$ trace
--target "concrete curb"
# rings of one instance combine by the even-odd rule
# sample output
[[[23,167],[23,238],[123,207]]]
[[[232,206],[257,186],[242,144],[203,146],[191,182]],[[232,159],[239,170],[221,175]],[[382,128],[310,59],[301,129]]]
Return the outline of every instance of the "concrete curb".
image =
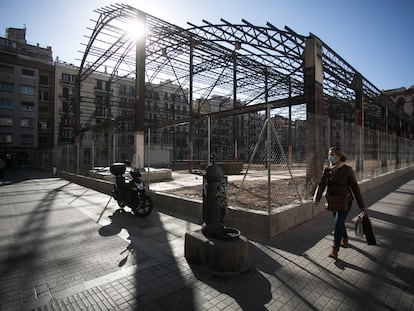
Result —
[[[270,214],[264,211],[252,210],[229,206],[226,212],[225,219],[226,226],[238,228],[245,235],[264,238],[273,237],[287,230],[303,223],[309,220],[325,211],[325,203],[323,198],[319,205],[315,206],[309,201],[299,204],[294,204],[280,207]],[[202,201],[188,199],[169,194],[158,192],[148,191],[149,196],[152,198],[154,205],[159,211],[200,224],[202,223]],[[107,181],[100,180],[65,172],[58,171],[57,175],[62,178],[70,181],[106,194],[110,195],[112,188],[112,183]],[[359,183],[362,193],[366,193],[380,185],[385,184],[406,175],[414,172],[414,167],[409,167],[379,176]]]

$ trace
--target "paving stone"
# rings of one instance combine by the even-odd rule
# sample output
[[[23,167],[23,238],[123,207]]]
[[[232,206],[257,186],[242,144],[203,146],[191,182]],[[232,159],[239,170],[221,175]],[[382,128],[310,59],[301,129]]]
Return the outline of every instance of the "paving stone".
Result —
[[[223,277],[198,266],[190,266],[183,256],[185,231],[199,229],[199,225],[154,211],[149,217],[139,219],[131,214],[115,212],[119,208],[111,200],[106,208],[108,196],[28,168],[19,172],[21,179],[12,184],[0,186],[0,296],[0,310],[261,310],[414,310],[414,304],[414,245],[412,238],[414,231],[414,175],[380,187],[364,195],[371,204],[368,211],[377,234],[378,246],[367,245],[363,239],[353,235],[354,218],[357,212],[354,208],[346,224],[350,238],[350,247],[340,250],[337,263],[326,256],[332,243],[332,217],[325,213],[272,239],[249,240],[249,248],[251,270],[246,274]]]

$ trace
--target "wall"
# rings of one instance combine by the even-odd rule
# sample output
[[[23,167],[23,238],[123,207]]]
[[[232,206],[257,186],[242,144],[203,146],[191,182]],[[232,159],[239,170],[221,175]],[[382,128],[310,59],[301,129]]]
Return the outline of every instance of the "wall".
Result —
[[[311,219],[316,216],[325,211],[325,202],[323,198],[318,206],[314,206],[310,201],[300,205],[289,205],[278,208],[269,216],[267,212],[245,209],[229,206],[226,212],[225,221],[226,226],[237,228],[245,235],[265,238],[275,236],[285,231]],[[154,203],[155,208],[162,212],[200,224],[202,223],[202,201],[198,200],[191,200],[179,197],[170,194],[148,191]],[[103,193],[110,194],[113,183],[64,172],[58,172],[58,176],[76,183]],[[409,174],[414,174],[414,167],[410,167],[382,175],[378,177],[360,182],[361,193],[365,193],[377,187]]]

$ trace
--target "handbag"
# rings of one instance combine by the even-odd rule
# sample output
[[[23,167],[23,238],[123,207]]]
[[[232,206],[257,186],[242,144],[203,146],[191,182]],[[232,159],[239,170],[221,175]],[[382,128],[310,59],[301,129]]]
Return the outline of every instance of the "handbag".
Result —
[[[377,245],[375,234],[372,224],[369,217],[367,213],[365,213],[361,212],[358,216],[356,220],[355,229],[355,235],[358,236],[363,237],[365,234],[366,241],[368,245]]]
[[[377,245],[375,234],[372,224],[369,217],[368,218],[368,214],[366,214],[362,217],[362,221],[363,231],[368,245]]]
[[[361,214],[358,214],[355,225],[355,235],[358,236],[363,237],[364,234],[362,221],[363,217],[363,213],[359,213]]]
[[[338,196],[328,195],[326,196],[327,202],[326,208],[327,210],[337,212],[337,211],[342,212],[344,212],[348,210],[349,204],[349,196],[348,194],[345,196]]]

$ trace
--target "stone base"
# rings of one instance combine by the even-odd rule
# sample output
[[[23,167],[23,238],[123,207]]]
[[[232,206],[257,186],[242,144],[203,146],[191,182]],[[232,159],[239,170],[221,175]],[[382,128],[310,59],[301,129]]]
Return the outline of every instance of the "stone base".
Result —
[[[190,264],[201,264],[214,271],[222,273],[239,273],[248,270],[249,266],[248,251],[248,241],[244,236],[240,235],[237,239],[228,241],[221,240],[214,238],[209,238],[204,235],[201,230],[185,233],[185,257]]]

